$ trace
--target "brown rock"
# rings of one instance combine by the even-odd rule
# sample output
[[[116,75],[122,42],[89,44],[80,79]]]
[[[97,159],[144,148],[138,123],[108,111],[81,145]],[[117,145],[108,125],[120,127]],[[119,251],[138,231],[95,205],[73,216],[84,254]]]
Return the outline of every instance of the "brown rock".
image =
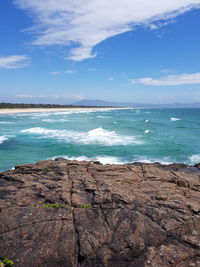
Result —
[[[88,267],[92,266],[141,267],[149,266],[154,267],[176,266],[180,267],[193,266],[200,266],[200,170],[196,167],[173,164],[168,166],[159,164],[146,164],[138,163],[122,165],[103,165],[98,162],[86,162],[68,161],[60,158],[55,160],[43,161],[33,164],[19,166],[14,170],[0,174],[0,259],[8,258],[14,261],[16,267],[74,267],[79,266]]]

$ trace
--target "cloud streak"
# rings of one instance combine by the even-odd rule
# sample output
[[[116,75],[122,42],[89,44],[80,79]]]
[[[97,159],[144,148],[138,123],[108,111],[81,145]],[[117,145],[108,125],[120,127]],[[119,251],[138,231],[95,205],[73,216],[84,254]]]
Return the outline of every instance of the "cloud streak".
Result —
[[[93,51],[93,47],[105,40],[113,36],[130,31],[137,25],[149,26],[150,27],[157,28],[156,22],[160,20],[169,20],[193,8],[200,7],[200,0],[156,0],[152,1],[146,0],[125,0],[121,1],[111,0],[57,0],[47,0],[43,1],[39,0],[15,0],[15,3],[22,9],[28,10],[34,21],[34,31],[36,32],[37,36],[33,42],[36,45],[63,45],[65,46],[72,45],[73,47],[68,58],[77,61],[82,61],[82,60],[95,57],[96,55]]]
[[[155,86],[170,86],[187,85],[196,84],[200,84],[200,72],[192,74],[183,73],[185,74],[175,75],[171,75],[165,76],[160,79],[155,79],[148,77],[132,80],[131,81],[133,84],[138,83],[146,85]]]
[[[50,72],[51,75],[55,75],[66,74],[73,74],[77,72],[76,70],[67,70],[65,71],[54,71]]]
[[[0,58],[0,68],[7,69],[13,69],[22,68],[29,65],[28,63],[29,59],[29,57],[25,55],[11,55],[13,56],[1,57]]]

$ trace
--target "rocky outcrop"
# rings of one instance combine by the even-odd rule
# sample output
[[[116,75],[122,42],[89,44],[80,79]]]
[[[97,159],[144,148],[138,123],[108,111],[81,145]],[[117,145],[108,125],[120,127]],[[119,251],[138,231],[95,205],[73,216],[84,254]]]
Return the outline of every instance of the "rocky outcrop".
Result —
[[[174,164],[166,166],[158,164],[147,164],[137,163],[122,165],[102,165],[98,162],[86,162],[69,161],[62,159],[55,159],[16,167],[15,170],[4,172],[0,176],[0,260],[7,258],[13,261],[16,267],[51,267],[90,266],[143,267],[147,266],[152,267],[179,266],[177,267],[200,266],[200,168]]]

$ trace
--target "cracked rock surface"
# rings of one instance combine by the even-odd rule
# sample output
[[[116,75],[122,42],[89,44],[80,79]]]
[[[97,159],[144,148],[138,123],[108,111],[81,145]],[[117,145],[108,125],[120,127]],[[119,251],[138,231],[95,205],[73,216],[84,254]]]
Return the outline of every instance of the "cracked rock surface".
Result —
[[[74,267],[79,266],[88,267],[92,266],[141,267],[160,267],[170,266],[185,267],[192,266],[196,267],[200,266],[200,166],[193,167],[181,164],[168,165],[137,163],[121,165],[103,165],[98,162],[86,162],[70,161],[59,158],[55,160],[42,161],[34,164],[18,166],[14,170],[5,172],[0,174],[0,259],[8,258],[14,261],[16,267]],[[54,204],[58,204],[55,208]]]

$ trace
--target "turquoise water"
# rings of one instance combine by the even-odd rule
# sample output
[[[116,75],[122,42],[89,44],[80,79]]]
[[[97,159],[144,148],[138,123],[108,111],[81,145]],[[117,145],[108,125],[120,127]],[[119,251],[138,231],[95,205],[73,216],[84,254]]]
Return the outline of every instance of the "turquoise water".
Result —
[[[63,156],[69,159],[88,160],[98,160],[104,163],[117,163],[132,162],[136,161],[170,163],[175,162],[193,164],[200,161],[200,109],[151,109],[109,110],[105,109],[104,110],[62,111],[56,112],[24,113],[0,115],[0,171],[6,170],[20,164],[30,163],[51,158]]]

